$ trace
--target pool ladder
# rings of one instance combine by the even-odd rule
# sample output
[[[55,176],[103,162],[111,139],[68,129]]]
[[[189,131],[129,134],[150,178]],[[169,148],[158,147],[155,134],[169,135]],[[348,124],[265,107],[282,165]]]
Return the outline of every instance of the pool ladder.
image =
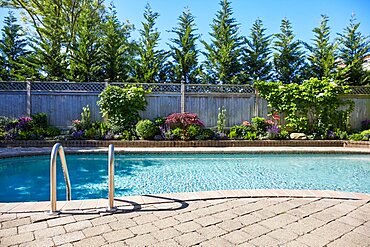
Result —
[[[68,169],[65,157],[64,147],[60,143],[56,143],[53,147],[51,152],[50,167],[50,196],[51,210],[48,212],[51,214],[58,214],[57,207],[57,197],[56,174],[56,163],[58,154],[59,154],[61,161],[63,173],[66,185],[66,200],[69,201],[71,200],[71,185],[69,177]],[[108,181],[109,185],[108,192],[108,207],[106,211],[115,211],[114,202],[114,145],[110,143],[108,150]]]

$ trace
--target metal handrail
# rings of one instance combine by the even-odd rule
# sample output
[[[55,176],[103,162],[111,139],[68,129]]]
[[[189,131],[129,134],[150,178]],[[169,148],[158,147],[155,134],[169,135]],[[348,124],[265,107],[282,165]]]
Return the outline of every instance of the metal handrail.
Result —
[[[110,211],[114,210],[114,193],[115,195],[114,186],[114,145],[112,144],[109,145],[108,154],[108,185],[109,183],[108,192],[108,210]]]
[[[50,167],[50,197],[51,209],[50,213],[55,213],[57,212],[56,207],[57,196],[56,175],[56,163],[58,152],[60,157],[66,186],[66,200],[70,201],[71,199],[71,187],[68,170],[66,162],[65,155],[63,147],[60,143],[56,143],[53,147],[51,152]]]

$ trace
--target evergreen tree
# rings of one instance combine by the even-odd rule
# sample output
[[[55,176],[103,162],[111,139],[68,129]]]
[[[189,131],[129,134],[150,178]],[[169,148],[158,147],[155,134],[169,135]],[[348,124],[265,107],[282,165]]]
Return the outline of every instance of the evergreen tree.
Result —
[[[178,19],[178,26],[170,31],[175,34],[176,34],[176,38],[170,40],[175,44],[170,46],[171,50],[171,54],[174,60],[174,66],[175,82],[193,83],[197,83],[197,76],[199,75],[198,58],[198,51],[196,47],[196,42],[200,35],[194,33],[197,29],[195,28],[194,17],[187,8]]]
[[[315,32],[315,37],[313,40],[313,45],[305,44],[307,49],[310,51],[310,55],[307,57],[310,63],[308,69],[308,76],[311,77],[319,78],[320,80],[324,78],[333,78],[335,74],[334,71],[337,65],[336,62],[336,44],[330,42],[330,29],[327,24],[329,19],[326,15],[322,15],[320,26],[313,29],[314,34]]]
[[[157,50],[156,48],[160,39],[160,34],[155,27],[155,22],[159,15],[157,12],[153,12],[149,4],[147,4],[145,8],[144,15],[145,22],[142,22],[143,27],[140,31],[140,39],[139,43],[136,47],[136,51],[138,55],[138,59],[134,62],[133,67],[134,68],[133,75],[135,81],[145,83],[151,83],[158,82],[161,78],[161,72],[164,68],[163,66],[169,54],[163,50]]]
[[[26,71],[30,72],[30,70],[26,68],[27,61],[27,57],[30,52],[25,48],[28,43],[23,30],[21,26],[17,24],[17,20],[13,13],[14,12],[9,11],[8,15],[4,21],[4,26],[2,30],[2,38],[0,42],[0,50],[2,57],[2,68],[3,72],[1,76],[2,80],[25,80],[30,74]]]
[[[246,46],[243,51],[243,55],[242,59],[244,66],[245,74],[248,80],[252,82],[259,80],[267,81],[271,79],[271,72],[272,66],[270,60],[271,48],[270,50],[271,36],[265,36],[266,28],[263,28],[262,20],[258,19],[254,22],[249,38],[250,39],[245,39]]]
[[[100,81],[103,74],[101,65],[102,27],[102,20],[104,12],[104,6],[99,2],[91,0],[85,0],[84,4],[77,23],[78,27],[75,38],[73,41],[70,51],[70,80],[83,82],[96,81]]]
[[[282,33],[274,34],[277,39],[274,43],[274,49],[276,50],[273,61],[275,74],[276,79],[286,84],[293,83],[301,83],[303,79],[303,72],[305,64],[304,61],[304,52],[302,51],[301,42],[293,39],[296,37],[293,33],[291,25],[289,21],[286,18],[282,20],[280,28],[281,32]]]
[[[132,44],[128,40],[130,36],[130,32],[133,28],[133,25],[129,24],[121,24],[117,17],[117,13],[115,8],[112,4],[110,8],[110,13],[107,17],[104,25],[103,31],[102,56],[102,63],[104,74],[104,78],[110,81],[123,81],[127,80],[130,72],[129,61],[132,56]]]
[[[208,44],[204,41],[201,42],[205,45],[206,53],[204,53],[206,59],[205,66],[209,76],[208,80],[214,83],[228,84],[230,83],[235,84],[240,83],[242,72],[240,61],[242,50],[242,37],[239,36],[239,26],[236,21],[232,16],[233,13],[228,0],[221,0],[220,3],[221,9],[217,12],[216,16],[213,20],[213,24],[211,25],[212,31],[210,34],[212,38],[211,44]]]
[[[342,78],[345,82],[345,84],[358,86],[366,84],[370,80],[369,75],[363,68],[363,65],[365,56],[369,55],[370,49],[370,44],[369,37],[363,36],[359,30],[360,23],[356,23],[356,19],[353,15],[350,20],[349,26],[344,29],[344,33],[339,35],[338,39],[340,47],[339,48],[339,57],[342,61],[346,67],[342,69]]]

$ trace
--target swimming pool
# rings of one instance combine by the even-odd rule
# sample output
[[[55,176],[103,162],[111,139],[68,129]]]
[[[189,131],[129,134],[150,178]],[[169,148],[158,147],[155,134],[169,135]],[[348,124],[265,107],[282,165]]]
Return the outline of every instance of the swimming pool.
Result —
[[[331,190],[370,193],[370,155],[324,154],[129,154],[121,155],[116,153],[115,166],[115,193],[116,197],[128,195],[153,194],[177,192],[241,189],[306,189]],[[50,156],[33,156],[25,157],[0,159],[0,202],[39,201],[49,200],[49,162]],[[102,154],[66,155],[72,187],[72,199],[106,198],[108,193],[107,178],[107,155]],[[65,200],[65,186],[60,164],[58,164],[57,180],[58,192],[58,200]]]

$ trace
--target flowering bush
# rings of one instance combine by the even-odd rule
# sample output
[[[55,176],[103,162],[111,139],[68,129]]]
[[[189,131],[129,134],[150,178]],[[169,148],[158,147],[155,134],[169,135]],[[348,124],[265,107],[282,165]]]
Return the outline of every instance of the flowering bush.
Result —
[[[168,129],[178,128],[185,129],[189,126],[192,125],[197,125],[203,127],[204,127],[204,125],[200,120],[196,114],[186,113],[173,113],[167,117],[165,123],[164,123]]]

